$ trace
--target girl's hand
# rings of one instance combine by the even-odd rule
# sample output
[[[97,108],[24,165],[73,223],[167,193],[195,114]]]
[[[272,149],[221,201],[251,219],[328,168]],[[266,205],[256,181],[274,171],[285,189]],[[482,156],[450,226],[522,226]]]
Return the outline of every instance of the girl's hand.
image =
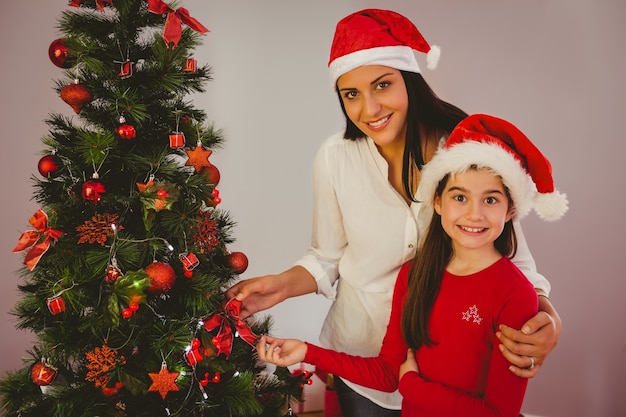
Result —
[[[305,343],[299,340],[293,339],[281,339],[268,336],[262,336],[257,343],[257,352],[260,360],[282,367],[285,367],[299,363],[303,361],[308,348]]]
[[[419,373],[418,365],[416,360],[412,349],[408,349],[407,354],[405,361],[401,364],[399,374],[399,381],[406,372],[414,371]]]

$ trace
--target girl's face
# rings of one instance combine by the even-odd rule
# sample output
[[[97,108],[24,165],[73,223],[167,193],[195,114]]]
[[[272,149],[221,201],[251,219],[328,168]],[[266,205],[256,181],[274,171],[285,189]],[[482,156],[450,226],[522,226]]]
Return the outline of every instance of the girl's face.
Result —
[[[350,71],[339,77],[337,84],[347,115],[354,124],[380,147],[404,145],[406,134],[408,103],[408,96],[403,78],[399,70],[384,66],[376,65],[366,65]]]
[[[493,250],[493,243],[502,233],[505,223],[511,219],[513,212],[500,177],[486,169],[471,169],[466,172],[451,174],[441,196],[436,196],[434,200],[434,209],[440,215],[443,229],[451,238],[454,252],[465,249],[476,250]]]

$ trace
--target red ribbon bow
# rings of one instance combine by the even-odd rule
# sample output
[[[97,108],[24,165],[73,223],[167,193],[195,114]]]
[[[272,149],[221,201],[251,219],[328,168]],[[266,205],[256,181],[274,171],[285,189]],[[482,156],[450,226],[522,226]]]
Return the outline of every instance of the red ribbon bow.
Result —
[[[96,4],[99,10],[103,11],[104,9],[104,4],[107,3],[112,6],[112,0],[96,0]],[[70,0],[69,6],[76,7],[80,7],[83,1],[84,0]]]
[[[47,227],[48,218],[45,212],[38,210],[29,220],[30,224],[37,229],[29,231],[23,232],[16,246],[13,250],[13,253],[21,252],[26,249],[31,248],[26,255],[24,259],[24,264],[32,271],[42,256],[47,251],[51,244],[50,239],[56,240],[65,232]],[[38,243],[43,235],[45,239]]]
[[[173,43],[175,49],[182,35],[182,23],[185,23],[189,27],[197,32],[204,34],[210,31],[196,20],[190,16],[188,10],[182,7],[175,10],[171,8],[168,4],[161,0],[148,0],[148,10],[153,13],[158,14],[169,13],[164,27],[163,37],[167,44]]]
[[[234,339],[231,326],[234,326],[239,336],[246,342],[252,346],[255,346],[255,341],[257,337],[243,320],[239,316],[242,302],[234,298],[227,302],[221,313],[217,313],[204,322],[204,328],[209,332],[219,327],[219,330],[213,341],[217,349],[217,354],[224,353],[228,359],[232,350],[233,339]]]

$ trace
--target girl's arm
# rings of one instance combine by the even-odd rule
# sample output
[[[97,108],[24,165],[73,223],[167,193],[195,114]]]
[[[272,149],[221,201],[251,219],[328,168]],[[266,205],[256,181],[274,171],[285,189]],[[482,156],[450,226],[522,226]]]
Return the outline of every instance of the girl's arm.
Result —
[[[394,292],[390,319],[380,352],[377,357],[364,357],[351,355],[324,348],[294,339],[280,339],[263,336],[257,345],[258,354],[261,360],[281,366],[288,366],[300,362],[304,362],[314,365],[324,371],[351,381],[359,385],[391,393],[397,389],[399,369],[406,356],[407,346],[402,336],[401,325],[402,308],[406,294],[409,264],[405,264],[400,271]]]

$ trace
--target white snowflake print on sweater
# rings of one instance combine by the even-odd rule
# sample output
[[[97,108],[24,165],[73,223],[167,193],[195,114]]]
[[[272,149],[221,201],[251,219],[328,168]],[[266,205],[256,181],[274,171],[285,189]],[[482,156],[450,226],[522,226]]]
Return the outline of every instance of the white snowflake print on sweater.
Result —
[[[483,319],[480,315],[478,311],[478,309],[476,305],[472,305],[474,306],[469,307],[467,311],[463,312],[462,315],[463,320],[470,322],[470,321],[477,324],[480,324]]]

